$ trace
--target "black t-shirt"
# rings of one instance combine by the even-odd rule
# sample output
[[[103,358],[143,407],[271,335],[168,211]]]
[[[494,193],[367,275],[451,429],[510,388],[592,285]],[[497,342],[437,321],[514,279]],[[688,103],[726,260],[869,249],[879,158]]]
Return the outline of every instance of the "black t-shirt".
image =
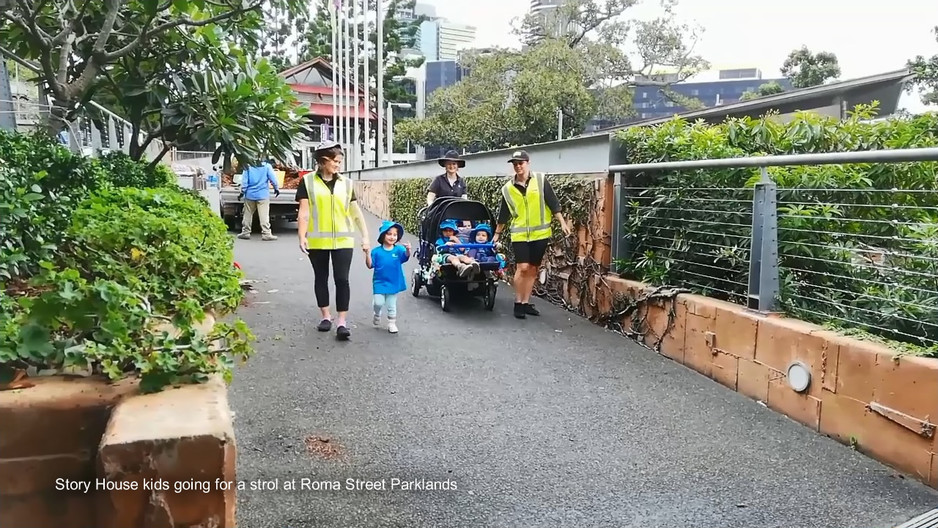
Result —
[[[461,177],[457,175],[456,181],[451,185],[445,173],[438,176],[432,180],[428,188],[428,192],[433,192],[436,198],[445,197],[461,197],[467,194],[467,186],[465,180]]]
[[[559,200],[551,186],[548,179],[544,177],[544,187],[542,190],[546,204],[552,215],[562,212]],[[511,212],[502,193],[497,218],[497,224],[507,224],[511,219]],[[514,187],[524,195],[526,194],[527,186],[519,184],[517,181],[513,181]],[[535,177],[532,174],[531,178]]]
[[[295,200],[298,202],[303,199],[308,199],[309,197],[305,180],[306,177],[318,177],[334,195],[334,191],[336,179],[334,178],[328,182],[321,179],[317,173],[309,173],[302,178],[296,191]],[[353,187],[351,194],[351,201],[355,201],[357,199]],[[347,184],[351,184],[350,180]]]

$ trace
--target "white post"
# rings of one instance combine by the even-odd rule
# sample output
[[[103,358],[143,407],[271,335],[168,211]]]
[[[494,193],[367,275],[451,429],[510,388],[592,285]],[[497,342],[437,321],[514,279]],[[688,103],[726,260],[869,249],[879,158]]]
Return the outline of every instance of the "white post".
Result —
[[[344,32],[345,44],[343,70],[344,74],[343,81],[345,95],[344,116],[344,121],[346,144],[344,148],[346,153],[345,160],[345,170],[349,170],[354,162],[354,160],[349,154],[352,150],[353,141],[351,135],[351,129],[352,119],[350,106],[352,99],[350,88],[351,88],[351,76],[350,65],[351,45],[349,11],[348,6],[343,5]]]
[[[337,51],[338,45],[337,16],[335,3],[330,2],[329,6],[331,18],[331,51],[330,64],[332,71],[332,117],[330,125],[330,138],[322,138],[322,140],[331,139],[338,140],[337,131],[338,115],[337,59],[338,55]]]
[[[384,108],[384,96],[383,92],[384,86],[384,66],[383,62],[384,48],[384,32],[383,27],[384,23],[383,0],[376,0],[376,13],[377,39],[376,62],[377,92],[377,99],[376,112],[378,117],[376,149],[377,155],[377,166],[383,165],[383,157],[382,153],[383,141],[383,133],[384,127],[380,117],[381,112]]]
[[[364,81],[363,83],[365,95],[365,111],[364,134],[364,151],[365,159],[363,164],[363,168],[368,168],[371,163],[371,127],[370,118],[372,105],[371,100],[370,63],[368,12],[368,0],[361,0],[364,14],[362,43],[364,52]]]
[[[361,103],[359,91],[360,89],[359,74],[360,54],[360,43],[358,27],[360,15],[359,4],[358,0],[353,0],[353,50],[354,58],[353,62],[354,66],[353,72],[354,98],[354,138],[353,142],[355,155],[355,169],[359,170],[363,169],[362,163],[363,159],[361,144],[360,125],[361,116],[360,109]]]
[[[557,139],[562,141],[563,137],[563,114],[562,109],[558,109],[558,126]]]
[[[386,119],[385,120],[387,124],[387,147],[388,165],[394,165],[393,158],[393,105],[389,102],[387,105]]]
[[[347,149],[347,125],[346,121],[347,107],[347,100],[346,84],[347,72],[345,69],[345,58],[347,51],[347,43],[345,39],[346,20],[344,10],[345,5],[340,5],[338,13],[339,17],[340,45],[340,53],[338,62],[340,67],[339,74],[339,113],[340,141],[343,151]],[[345,167],[341,168],[344,172]]]

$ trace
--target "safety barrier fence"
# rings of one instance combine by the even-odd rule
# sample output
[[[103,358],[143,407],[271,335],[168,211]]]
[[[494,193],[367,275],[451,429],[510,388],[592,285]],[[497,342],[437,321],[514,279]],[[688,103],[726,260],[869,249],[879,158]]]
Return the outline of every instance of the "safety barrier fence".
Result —
[[[821,324],[833,323],[928,348],[938,347],[938,168],[938,148],[667,162],[610,166],[616,188],[613,248],[618,271],[650,283],[680,285],[699,293],[739,303],[759,311],[782,311],[797,318]],[[732,187],[672,185],[677,178],[667,178],[669,185],[656,184],[667,171],[675,175],[718,169],[740,171],[733,179],[747,184]],[[799,166],[826,166],[814,182],[797,171]],[[865,176],[879,170],[876,181],[894,181],[895,188],[875,188]],[[909,178],[911,173],[930,177]]]

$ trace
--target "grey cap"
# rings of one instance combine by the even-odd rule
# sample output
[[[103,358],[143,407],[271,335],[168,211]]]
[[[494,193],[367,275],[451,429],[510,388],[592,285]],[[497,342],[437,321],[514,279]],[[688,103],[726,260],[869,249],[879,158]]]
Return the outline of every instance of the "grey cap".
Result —
[[[522,150],[517,150],[513,152],[512,157],[508,161],[508,163],[519,161],[530,161],[529,155],[526,151]]]

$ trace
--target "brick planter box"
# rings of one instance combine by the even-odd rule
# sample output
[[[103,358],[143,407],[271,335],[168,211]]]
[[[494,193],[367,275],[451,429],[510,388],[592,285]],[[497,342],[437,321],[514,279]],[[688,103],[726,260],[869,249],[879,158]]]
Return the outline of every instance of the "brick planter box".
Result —
[[[623,324],[628,329],[636,317],[644,344],[653,346],[660,341],[660,353],[819,432],[854,447],[875,459],[936,488],[938,482],[938,359],[900,356],[886,346],[845,336],[805,322],[773,315],[766,316],[748,311],[742,306],[697,295],[680,294],[674,302],[651,303],[634,312]],[[596,292],[603,310],[611,307],[611,297],[616,293],[635,300],[652,289],[643,284],[609,275],[605,279],[612,292]],[[802,393],[791,389],[787,379],[788,366],[797,361],[807,367],[811,374],[810,384]],[[575,299],[576,292],[569,291],[568,298]]]
[[[53,376],[32,379],[35,387],[0,392],[0,483],[0,526],[31,528],[173,528],[177,526],[233,527],[235,523],[235,444],[225,384],[216,378],[203,385],[188,385],[149,395],[139,394],[137,381],[130,379],[111,384],[102,379]],[[106,481],[112,485],[131,482],[142,483],[143,479],[161,479],[170,483],[169,491],[108,491],[96,483]],[[174,493],[175,481],[211,481],[213,491]],[[228,491],[215,491],[216,478],[231,483]]]

